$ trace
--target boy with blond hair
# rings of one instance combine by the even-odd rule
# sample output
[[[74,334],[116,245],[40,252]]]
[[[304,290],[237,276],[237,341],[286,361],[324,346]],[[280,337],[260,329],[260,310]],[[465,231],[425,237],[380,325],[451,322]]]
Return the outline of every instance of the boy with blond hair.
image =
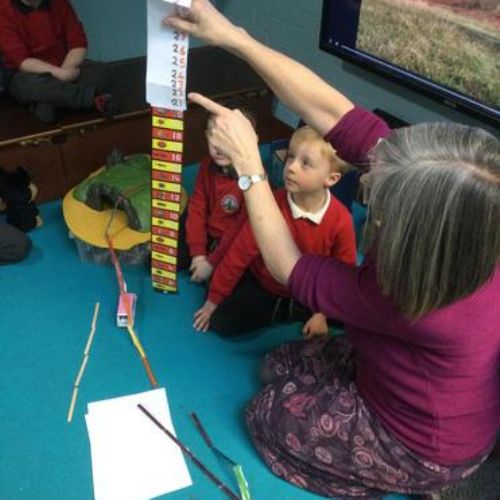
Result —
[[[204,332],[210,328],[221,336],[232,337],[278,322],[304,320],[303,333],[305,337],[328,334],[327,317],[320,311],[311,311],[291,299],[288,290],[271,276],[258,249],[248,220],[246,220],[214,272],[205,304],[195,314],[194,328]],[[283,175],[285,188],[277,191],[275,196],[296,243],[302,253],[310,253],[334,257],[350,265],[354,265],[356,258],[355,234],[350,213],[342,204],[330,194],[329,188],[338,182],[347,166],[324,139],[308,125],[297,130],[291,138]]]

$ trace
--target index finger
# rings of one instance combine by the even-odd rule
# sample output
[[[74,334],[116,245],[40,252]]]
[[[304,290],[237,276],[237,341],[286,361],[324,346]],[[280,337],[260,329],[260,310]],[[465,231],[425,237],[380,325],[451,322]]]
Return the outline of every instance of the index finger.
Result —
[[[194,92],[188,94],[189,100],[201,106],[206,109],[209,113],[216,114],[221,114],[225,112],[227,108],[206,97],[201,94]]]

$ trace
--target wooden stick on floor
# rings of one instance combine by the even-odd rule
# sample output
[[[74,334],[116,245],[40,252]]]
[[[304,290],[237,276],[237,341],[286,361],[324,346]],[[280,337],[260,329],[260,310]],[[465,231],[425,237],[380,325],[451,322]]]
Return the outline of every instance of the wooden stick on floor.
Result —
[[[93,340],[96,329],[96,325],[97,317],[99,312],[100,304],[98,301],[95,305],[93,318],[89,335],[83,354],[83,357],[81,365],[75,380],[70,404],[67,417],[67,421],[69,424],[72,420],[79,389],[79,386],[84,372],[88,362],[91,345]]]

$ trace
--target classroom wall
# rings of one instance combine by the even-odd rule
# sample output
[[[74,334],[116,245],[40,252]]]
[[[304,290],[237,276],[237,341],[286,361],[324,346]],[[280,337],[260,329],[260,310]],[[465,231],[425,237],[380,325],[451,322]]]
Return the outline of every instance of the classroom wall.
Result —
[[[89,41],[89,57],[96,60],[109,61],[142,56],[146,55],[146,39],[147,35],[146,22],[146,0],[70,0],[84,25]],[[191,47],[202,45],[198,40],[191,39]]]
[[[378,107],[408,122],[451,120],[484,127],[495,133],[499,132],[479,121],[462,113],[458,112],[416,92],[405,88],[384,78],[345,62],[318,49],[322,0],[215,0],[216,6],[235,22],[244,27],[260,40],[298,60],[305,64],[350,97],[354,101],[370,109]],[[71,0],[85,26],[90,44],[89,57],[99,60],[114,60],[146,55],[146,0]],[[193,38],[190,45],[195,47],[203,44]]]
[[[380,108],[410,123],[429,121],[453,120],[476,126],[481,126],[498,135],[498,131],[473,118],[450,108],[420,94],[356,66],[342,61],[338,58],[319,49],[319,40],[320,24],[323,0],[219,0],[218,7],[232,20],[246,29],[261,41],[305,64],[357,103],[370,109]]]

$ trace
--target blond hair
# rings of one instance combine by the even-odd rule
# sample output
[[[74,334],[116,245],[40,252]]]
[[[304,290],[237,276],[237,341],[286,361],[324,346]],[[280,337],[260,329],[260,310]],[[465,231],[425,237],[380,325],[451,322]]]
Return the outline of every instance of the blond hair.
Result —
[[[298,144],[305,142],[314,142],[318,144],[322,157],[326,159],[329,163],[331,172],[334,172],[344,174],[350,170],[351,166],[340,158],[332,146],[317,132],[311,127],[307,125],[298,128],[293,134],[290,140]]]

